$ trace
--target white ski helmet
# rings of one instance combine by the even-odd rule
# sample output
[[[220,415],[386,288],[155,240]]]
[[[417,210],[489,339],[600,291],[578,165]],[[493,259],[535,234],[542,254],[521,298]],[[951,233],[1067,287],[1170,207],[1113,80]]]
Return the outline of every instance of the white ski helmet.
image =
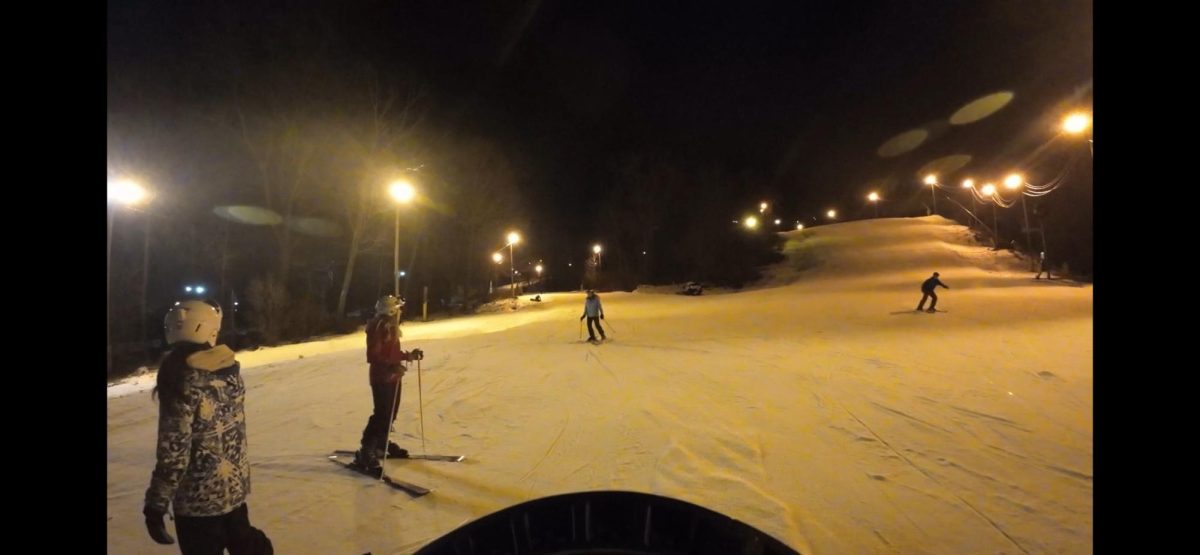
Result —
[[[220,306],[214,301],[188,300],[178,302],[168,311],[164,320],[164,328],[166,339],[168,345],[179,342],[206,343],[215,347],[221,325],[222,313]]]
[[[399,299],[395,296],[389,294],[379,299],[375,306],[375,311],[377,315],[395,316],[404,304],[403,300]]]

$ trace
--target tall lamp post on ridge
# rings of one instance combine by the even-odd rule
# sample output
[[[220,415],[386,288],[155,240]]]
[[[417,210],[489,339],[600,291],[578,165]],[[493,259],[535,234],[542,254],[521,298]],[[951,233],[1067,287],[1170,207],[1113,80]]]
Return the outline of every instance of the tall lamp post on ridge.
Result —
[[[965,189],[971,189],[970,193],[972,206],[972,218],[977,218],[974,213],[977,209],[977,202],[974,190],[975,183],[973,179],[967,179],[963,180],[962,187]],[[973,219],[968,219],[969,227],[973,227]]]
[[[1024,219],[1024,234],[1026,237],[1026,248],[1032,250],[1029,220],[1024,191],[1019,191]],[[1006,187],[1011,190],[1015,190],[1020,188],[1025,185],[1025,181],[1022,175],[1014,173],[1006,177],[1004,183]],[[1032,270],[1033,259],[1031,256],[1031,272]]]
[[[520,235],[514,231],[507,234],[508,245],[510,252],[510,287],[512,291],[512,297],[516,299],[515,284],[515,269],[513,261],[513,246],[520,241]]]
[[[935,215],[937,213],[936,208],[936,197],[937,177],[933,174],[929,174],[924,178],[924,183],[930,186],[931,191],[932,205],[932,211]]]
[[[133,180],[125,178],[107,181],[107,193],[109,208],[108,221],[106,275],[106,301],[107,357],[108,373],[113,370],[113,357],[111,335],[111,261],[112,239],[117,205],[133,206],[143,201],[148,196],[146,189]]]
[[[1079,135],[1091,127],[1091,116],[1082,112],[1075,112],[1066,116],[1063,121],[1062,130],[1068,134]],[[1093,140],[1089,137],[1089,151],[1094,156]]]
[[[392,183],[388,189],[389,194],[396,203],[395,214],[393,272],[394,290],[394,294],[398,299],[400,294],[399,283],[400,278],[398,265],[399,259],[399,244],[400,210],[401,206],[411,203],[416,193],[415,188],[409,183],[403,180],[399,180]]]
[[[993,217],[993,227],[992,231],[993,237],[993,250],[998,249],[999,240],[996,207],[997,202],[995,197],[996,189],[995,185],[991,183],[987,183],[982,186],[981,191],[984,195],[991,199],[993,208],[992,207]]]

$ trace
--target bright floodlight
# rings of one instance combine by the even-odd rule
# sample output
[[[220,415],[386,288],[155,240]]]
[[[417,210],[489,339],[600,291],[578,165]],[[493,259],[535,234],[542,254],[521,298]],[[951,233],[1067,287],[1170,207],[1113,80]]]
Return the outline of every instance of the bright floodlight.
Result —
[[[1021,186],[1024,181],[1021,175],[1017,174],[1011,174],[1006,177],[1004,181],[1004,185],[1009,189],[1015,189]]]
[[[539,264],[535,266],[535,271],[539,274],[541,274],[543,270],[543,266],[540,264]]]
[[[804,227],[802,223],[797,222],[796,227],[797,230],[802,230]]]
[[[933,173],[929,175],[924,178],[924,183],[930,185],[936,185],[937,181],[936,177]]]
[[[492,258],[495,263],[499,263],[503,261],[503,256],[498,252],[494,253],[493,252]]]
[[[774,222],[776,225],[780,225],[781,223],[781,219],[775,219]]]
[[[1062,128],[1066,133],[1077,134],[1083,132],[1090,126],[1091,122],[1090,116],[1084,113],[1079,112],[1068,115],[1063,122]]]
[[[827,217],[832,219],[837,217],[836,216],[836,211],[831,209],[827,213]]]
[[[767,208],[768,208],[768,203],[764,202],[760,203],[760,213],[764,213]]]
[[[518,233],[514,231],[507,234],[507,239],[509,244],[515,245],[520,241],[520,237]]]
[[[189,292],[189,293],[193,291],[193,287],[189,285],[190,286],[185,286],[185,292]]]
[[[197,286],[195,289],[196,293],[201,294],[205,293],[206,289],[205,287],[201,286]]]
[[[404,204],[410,203],[415,196],[415,189],[406,181],[400,180],[392,183],[389,187],[389,193],[395,201]]]
[[[972,188],[974,187],[974,183],[973,179],[965,179],[962,184],[963,188]]]
[[[119,179],[117,180],[108,182],[107,193],[109,200],[128,205],[132,205],[138,203],[146,197],[146,190],[137,183],[129,179]]]
[[[868,200],[872,202],[874,202],[878,201],[880,197],[879,197],[878,193],[874,192],[871,192],[868,196]]]
[[[594,245],[592,249],[594,253],[599,254],[600,254],[602,250],[601,245],[597,244],[595,245]]]
[[[981,189],[982,194],[986,196],[990,196],[994,194],[996,190],[995,186],[990,183],[983,185]]]
[[[747,228],[752,229],[756,228],[758,224],[758,219],[752,216],[744,219],[744,224]]]

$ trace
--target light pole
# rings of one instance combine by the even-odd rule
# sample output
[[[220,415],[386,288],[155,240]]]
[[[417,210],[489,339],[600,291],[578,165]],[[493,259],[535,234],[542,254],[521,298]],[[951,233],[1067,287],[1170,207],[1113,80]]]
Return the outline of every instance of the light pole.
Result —
[[[965,179],[962,184],[963,188],[971,190],[969,194],[971,198],[972,208],[972,212],[977,210],[977,202],[974,190],[974,179]],[[973,227],[973,219],[969,219],[968,218],[969,227]],[[976,216],[972,213],[972,218]]]
[[[998,227],[996,211],[996,206],[997,202],[995,197],[996,191],[994,184],[989,183],[982,185],[981,192],[992,200],[993,226],[992,232],[993,236],[993,250],[998,249],[998,244],[999,240],[998,235]]]
[[[878,202],[880,198],[877,192],[871,192],[868,196],[868,200],[873,204],[875,208],[875,217],[878,218],[879,214]]]
[[[493,262],[499,267],[503,260],[503,255],[499,252],[494,252],[492,256]],[[489,282],[489,294],[492,294],[493,292],[492,280],[494,280],[496,276],[496,272],[494,269],[493,273],[492,278]]]
[[[414,187],[406,181],[402,180],[394,181],[390,186],[388,190],[390,195],[396,203],[395,214],[394,239],[393,274],[394,288],[394,294],[398,299],[400,294],[399,283],[399,269],[398,265],[399,257],[399,242],[400,210],[401,206],[411,203],[416,193]]]
[[[107,182],[107,192],[109,208],[108,221],[106,273],[106,305],[107,351],[107,358],[108,372],[111,373],[113,366],[113,357],[111,335],[111,259],[112,239],[115,220],[115,209],[117,204],[132,206],[142,201],[147,196],[147,192],[141,185],[130,179],[118,179]]]
[[[595,244],[592,249],[593,252],[596,258],[596,266],[595,264],[596,272],[596,282],[592,287],[599,287],[599,274],[601,270],[602,264],[602,248],[600,244]]]
[[[1065,117],[1062,124],[1062,130],[1068,134],[1079,135],[1091,127],[1091,116],[1082,112],[1074,112]],[[1089,137],[1089,151],[1094,157],[1094,151],[1092,141]]]
[[[932,210],[935,215],[936,213],[936,192],[937,180],[936,175],[930,174],[925,177],[924,183],[931,186]]]
[[[512,297],[516,299],[515,286],[515,269],[513,261],[513,247],[520,239],[520,235],[514,231],[507,234],[508,246],[510,250],[510,287],[512,291]]]
[[[1030,230],[1028,214],[1026,204],[1024,191],[1020,191],[1021,202],[1024,221],[1024,233],[1026,237],[1026,248],[1031,251],[1032,247],[1030,235]],[[1020,174],[1013,173],[1006,177],[1004,183],[1008,189],[1013,190],[1020,188],[1026,183]],[[1031,270],[1032,272],[1033,259],[1031,256]]]

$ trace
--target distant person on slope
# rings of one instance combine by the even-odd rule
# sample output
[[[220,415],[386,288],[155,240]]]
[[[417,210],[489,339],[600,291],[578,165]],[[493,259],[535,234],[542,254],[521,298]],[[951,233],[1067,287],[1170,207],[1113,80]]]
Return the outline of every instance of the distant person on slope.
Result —
[[[606,339],[606,335],[598,320],[604,320],[604,314],[600,299],[596,294],[594,290],[588,289],[585,303],[584,312],[581,316],[580,321],[587,317],[587,325],[589,336],[589,341],[596,341],[595,333],[593,330],[593,323],[596,329],[598,330],[602,340]]]
[[[1041,279],[1042,272],[1046,274],[1046,279],[1052,279],[1050,273],[1050,269],[1047,263],[1044,250],[1039,254],[1039,270],[1034,279]]]
[[[166,530],[164,517],[171,506],[174,510],[175,527],[181,552],[186,555],[196,553],[213,554],[228,551],[235,555],[269,555],[273,553],[272,543],[264,533],[250,525],[246,500],[250,492],[250,468],[244,404],[246,389],[233,351],[225,345],[216,345],[222,317],[221,307],[214,301],[189,300],[175,303],[164,320],[165,337],[170,349],[160,366],[152,396],[159,400],[157,460],[144,501],[145,524],[152,539],[159,544],[172,544],[176,541]]]
[[[934,272],[931,277],[922,283],[921,288],[923,295],[915,311],[922,311],[927,299],[932,299],[929,307],[926,311],[931,313],[936,312],[935,308],[937,303],[938,298],[935,292],[935,287],[940,286],[949,289],[949,287],[940,281],[938,272]]]
[[[403,301],[392,295],[386,295],[375,304],[376,316],[369,321],[366,327],[367,360],[369,364],[369,381],[372,393],[373,411],[362,433],[361,445],[353,464],[367,471],[381,471],[381,462],[386,448],[388,457],[403,458],[408,456],[407,451],[388,439],[390,424],[395,420],[401,392],[401,379],[405,372],[404,362],[423,359],[423,353],[419,348],[408,352],[401,350],[399,324]]]

